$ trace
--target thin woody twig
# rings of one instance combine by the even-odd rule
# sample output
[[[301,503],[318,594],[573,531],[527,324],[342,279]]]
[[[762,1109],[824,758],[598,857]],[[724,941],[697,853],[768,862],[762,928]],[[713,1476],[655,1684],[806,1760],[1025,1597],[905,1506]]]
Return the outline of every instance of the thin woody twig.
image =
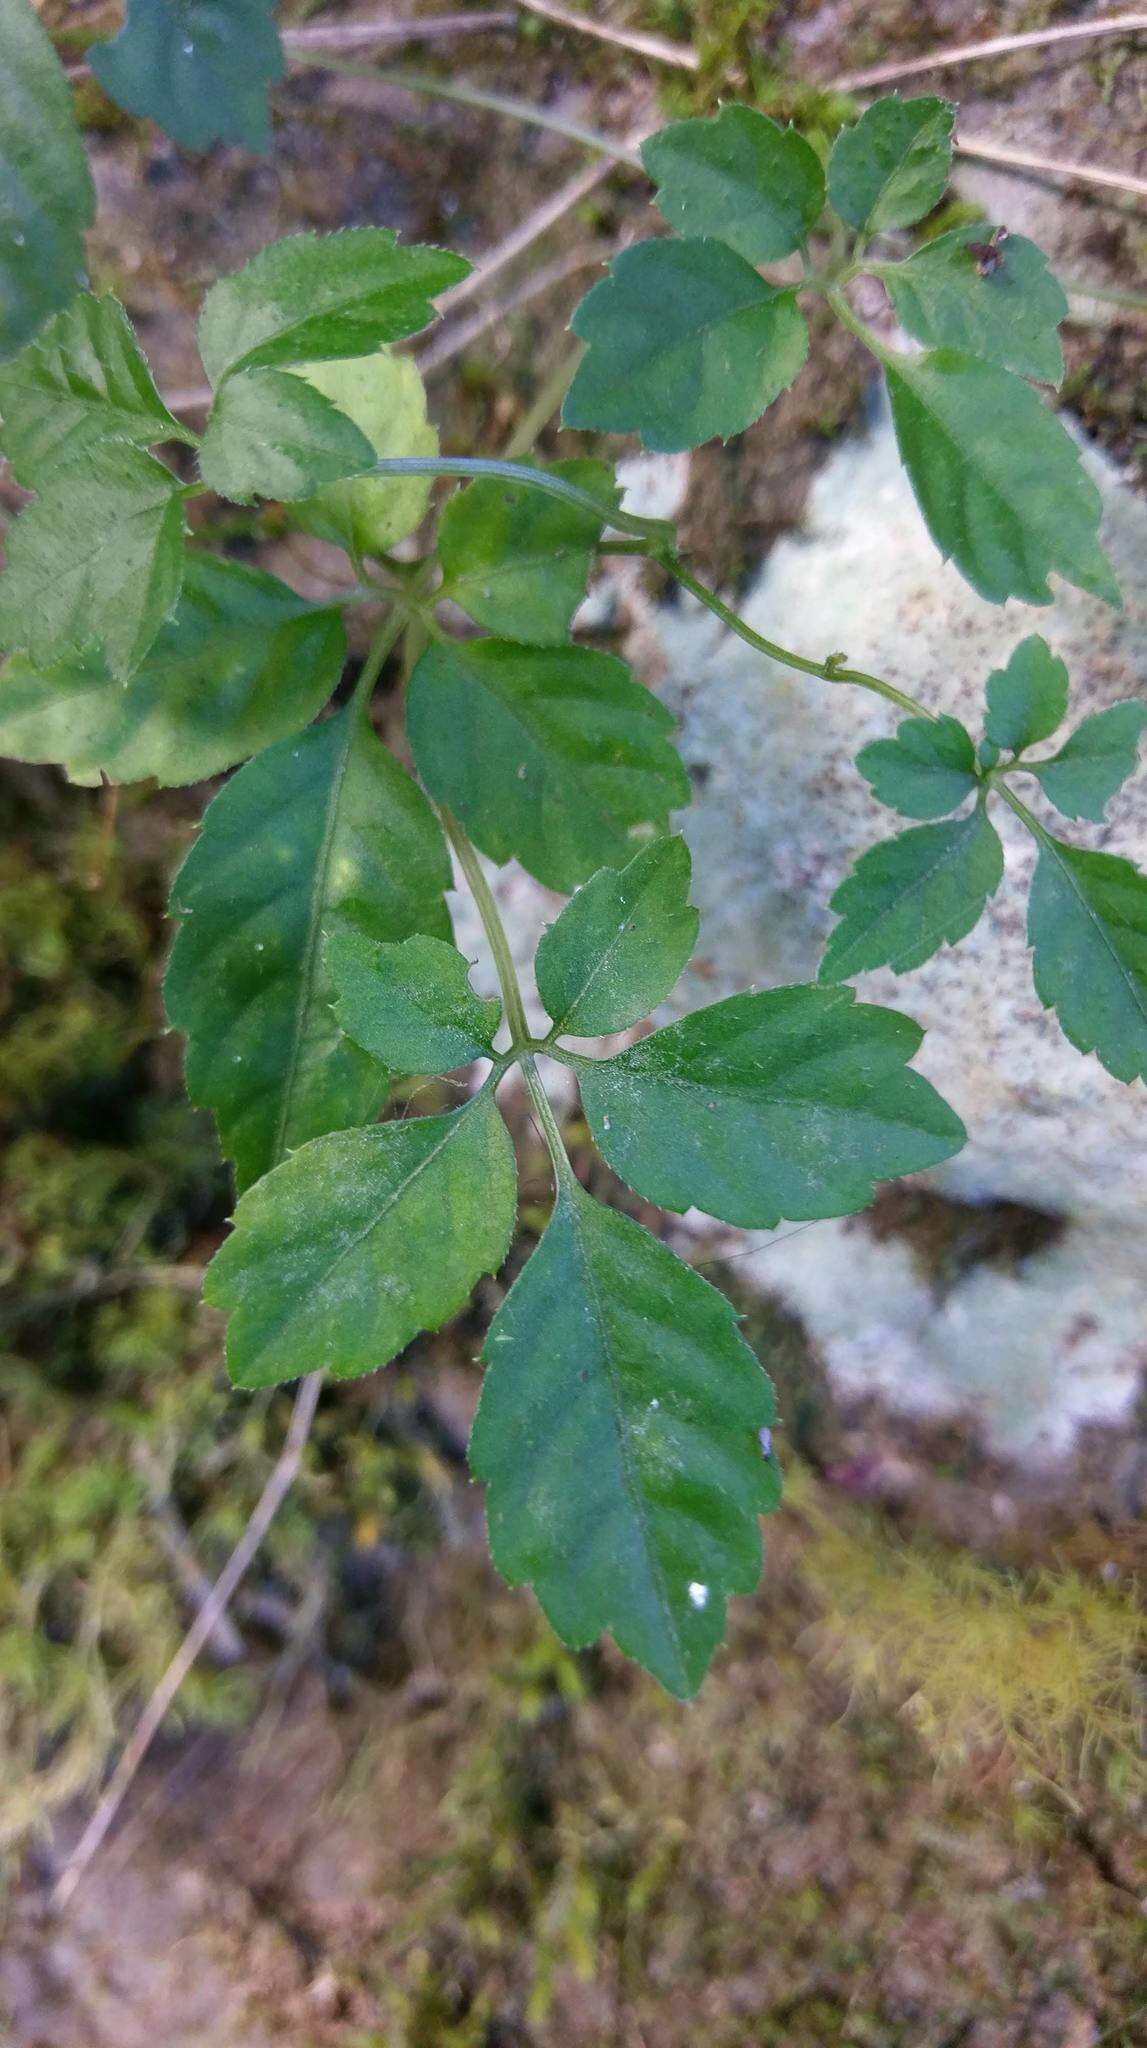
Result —
[[[99,1850],[177,1694],[254,1559],[275,1516],[298,1473],[322,1384],[322,1374],[314,1373],[300,1382],[285,1442],[242,1535],[170,1664],[149,1698],[103,1794],[54,1887],[51,1902],[58,1908],[66,1907]]]
[[[1089,164],[1044,156],[1036,153],[1013,149],[990,138],[969,135],[965,132],[956,136],[955,147],[958,154],[1016,169],[1066,180],[1076,180],[1147,198],[1147,179]]]
[[[583,32],[598,40],[657,61],[693,71],[699,70],[699,57],[692,48],[651,32],[618,28],[572,9],[556,4],[556,0],[519,0],[519,4],[530,13],[561,26]]]
[[[490,10],[397,19],[382,17],[362,22],[318,22],[303,28],[286,28],[280,34],[286,51],[364,48],[382,42],[410,42],[492,30],[517,28],[520,18],[514,11]]]
[[[937,49],[914,58],[884,63],[840,76],[833,80],[834,88],[843,91],[860,90],[906,77],[998,56],[1106,35],[1128,35],[1147,31],[1147,13],[1138,12],[1108,18],[1064,24],[1044,29],[999,36],[966,44]]]
[[[418,366],[424,377],[429,377],[452,361],[492,326],[518,312],[540,295],[579,272],[609,259],[614,252],[613,245],[601,248],[585,247],[534,270],[516,291],[473,314],[468,320],[457,322],[443,329],[417,356]]]

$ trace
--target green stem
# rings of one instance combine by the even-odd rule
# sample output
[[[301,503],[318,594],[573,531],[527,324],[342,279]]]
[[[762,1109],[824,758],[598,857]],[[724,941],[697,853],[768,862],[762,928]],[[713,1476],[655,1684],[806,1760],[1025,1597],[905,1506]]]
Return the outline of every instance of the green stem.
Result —
[[[885,366],[896,360],[896,351],[890,350],[873,330],[854,312],[839,283],[825,294],[828,301],[840,322]],[[855,271],[850,270],[848,276],[855,275]]]
[[[372,641],[355,684],[351,700],[352,708],[366,710],[384,665],[404,630],[406,618],[400,606],[396,605],[384,619]]]
[[[1024,825],[1041,848],[1055,845],[1054,837],[1049,834],[1036,816],[1022,801],[1002,778],[998,779],[992,774],[989,778],[991,788],[995,790]]]
[[[531,1037],[510,945],[499,911],[474,847],[458,822],[445,807],[439,807],[439,816],[474,899],[495,963],[512,1040],[511,1051],[531,1043]]]
[[[676,554],[663,554],[658,557],[671,575],[688,590],[729,629],[748,644],[780,664],[832,683],[851,683],[880,696],[911,715],[931,718],[935,715],[919,702],[884,679],[860,670],[843,666],[843,656],[830,655],[821,661],[799,655],[758,633],[714,592],[690,572]]]
[[[590,493],[564,478],[526,464],[498,458],[408,456],[381,458],[363,475],[413,475],[467,478],[488,476],[535,488],[598,517],[604,526],[647,540],[656,550],[672,544],[676,534],[672,522],[641,517],[605,506]]]
[[[538,1074],[533,1053],[522,1053],[519,1063],[531,1097],[551,1160],[558,1190],[577,1190],[578,1184],[551,1104]]]
[[[641,161],[636,151],[608,135],[554,115],[529,101],[485,91],[460,80],[451,80],[402,68],[383,67],[361,60],[339,58],[318,49],[292,49],[292,62],[325,70],[337,75],[371,80],[414,94],[443,99],[482,111],[496,113],[561,136],[617,161],[641,169]]]

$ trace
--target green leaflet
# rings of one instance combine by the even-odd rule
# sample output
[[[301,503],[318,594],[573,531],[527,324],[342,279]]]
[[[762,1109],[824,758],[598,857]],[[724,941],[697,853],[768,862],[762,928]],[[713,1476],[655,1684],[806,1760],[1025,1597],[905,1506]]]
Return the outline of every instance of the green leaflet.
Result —
[[[492,1553],[499,1569],[512,1584],[531,1583],[557,1633],[575,1648],[606,1633],[679,1697],[695,1692],[724,1633],[726,1595],[754,1588],[762,1561],[758,1516],[777,1505],[780,1483],[760,1437],[776,1417],[772,1386],[740,1334],[730,1303],[635,1222],[568,1185],[562,1189],[549,1227],[492,1323],[485,1349],[487,1371],[470,1447],[474,1475],[488,1483],[487,1510]]]
[[[1031,635],[1016,647],[1005,668],[990,673],[986,686],[985,734],[990,744],[1003,751],[1018,752],[1052,735],[1064,718],[1068,704],[1069,682],[1066,665],[1054,655],[1041,635]]]
[[[339,610],[314,606],[262,571],[192,552],[177,609],[126,686],[95,657],[39,668],[24,656],[13,656],[0,671],[0,752],[18,760],[59,762],[76,782],[156,780],[165,785],[190,783],[211,776],[306,724],[333,693],[345,660],[345,635]]]
[[[828,186],[830,202],[843,219],[867,237],[887,229],[909,225],[931,211],[945,194],[950,169],[955,108],[940,98],[922,97],[904,101],[893,95],[874,102],[852,128],[843,130],[836,140],[829,163]]]
[[[1028,933],[1036,991],[1043,1005],[1054,1009],[1066,1037],[1082,1052],[1095,1052],[1103,1065],[1121,1082],[1147,1076],[1147,880],[1127,859],[1077,848],[1041,834],[1041,850],[1029,902]]]
[[[106,92],[129,112],[152,119],[182,147],[202,152],[218,141],[241,143],[256,153],[267,154],[271,143],[269,87],[284,74],[285,64],[275,20],[275,0],[127,0],[127,23],[113,41],[94,45],[89,54],[92,70]]]
[[[601,869],[575,894],[539,941],[535,963],[538,989],[558,1035],[596,1036],[622,1030],[646,1016],[669,993],[692,954],[699,923],[698,912],[687,902],[692,869],[687,845],[679,836],[656,840],[621,870]]]
[[[188,1036],[187,1083],[192,1100],[213,1111],[242,1188],[268,1171],[291,1148],[325,1131],[366,1121],[377,1112],[386,1094],[386,1073],[340,1033],[334,1016],[323,934],[341,913],[378,939],[395,940],[419,931],[450,935],[443,895],[451,880],[445,843],[424,797],[352,708],[268,749],[239,771],[207,807],[200,835],[173,884],[173,914],[182,920],[166,975],[165,994],[170,1022]]]
[[[1056,755],[1047,761],[1023,763],[1026,771],[1037,777],[1047,797],[1065,816],[1103,822],[1107,803],[1138,766],[1138,744],[1147,721],[1147,705],[1131,699],[1117,704],[1084,719]]]
[[[641,828],[665,826],[670,811],[690,800],[688,777],[668,738],[673,718],[617,658],[582,647],[539,649],[489,640],[431,645],[410,678],[407,712],[408,737],[419,773],[434,797],[456,813],[480,849],[499,864],[516,857],[539,880],[556,889],[571,890],[603,863],[621,864],[631,857]]]
[[[231,1313],[226,1351],[231,1377],[242,1388],[275,1384],[321,1370],[343,1380],[381,1368],[422,1331],[437,1329],[464,1304],[478,1279],[502,1264],[517,1215],[514,1149],[491,1092],[485,1091],[456,1113],[330,1133],[303,1146],[246,1193],[237,1205],[234,1230],[207,1270],[204,1300]]]
[[[710,236],[728,245],[754,265],[780,259],[802,246],[825,205],[825,175],[815,150],[791,127],[784,128],[751,107],[727,104],[713,118],[685,120],[664,128],[643,143],[641,153],[646,170],[658,188],[658,207],[671,226],[682,236]]]
[[[263,369],[238,373],[225,381],[214,402],[200,454],[202,478],[221,496],[243,504],[259,497],[290,501],[308,496],[323,486],[371,468],[375,458],[373,446],[359,428],[324,396],[300,378],[285,371]]]
[[[102,651],[113,674],[125,681],[140,663],[178,598],[183,573],[184,499],[177,478],[156,458],[129,445],[108,445],[52,474],[7,537],[7,568],[0,582],[0,643],[25,650],[35,663],[53,663],[95,646]]]
[[[946,348],[915,357],[899,356],[885,364],[900,453],[924,518],[940,550],[984,598],[999,603],[1014,595],[1035,605],[1051,602],[1050,571],[1114,604],[1120,603],[1117,583],[1097,537],[1101,500],[1066,429],[1026,382],[998,366]]]
[[[1021,375],[1057,385],[1063,374],[1063,355],[1057,328],[1068,312],[1068,300],[1048,266],[1044,252],[1022,235],[1008,235],[997,267],[982,275],[972,245],[985,245],[991,230],[981,222],[956,228],[923,246],[902,263],[876,266],[900,322],[914,338],[930,347],[946,347],[986,359]]]
[[[47,34],[27,0],[0,0],[0,221],[0,361],[23,348],[49,316],[68,303],[84,279],[84,233],[94,218],[95,197],[85,152],[73,113],[71,89]]]
[[[1003,875],[1003,852],[998,835],[980,806],[961,819],[914,828],[867,851],[833,896],[830,906],[840,920],[830,937],[820,969],[821,981],[841,981],[886,964],[899,974],[921,965],[944,944],[953,945],[973,928]]]
[[[421,330],[434,317],[433,296],[465,276],[471,267],[463,258],[437,248],[399,245],[392,231],[379,228],[353,228],[322,236],[303,233],[271,243],[239,271],[222,279],[206,294],[199,321],[200,354],[212,385],[242,369],[297,365],[344,357],[361,357],[384,343]]]
[[[959,1120],[930,1084],[906,1066],[924,1036],[912,1019],[892,1010],[856,1004],[850,987],[806,985],[732,997],[656,1032],[609,1061],[558,1055],[577,1068],[584,1109],[596,1142],[610,1165],[633,1189],[661,1207],[679,1212],[694,1205],[735,1225],[773,1227],[780,1221],[848,1214],[868,1205],[879,1181],[931,1167],[960,1149],[966,1135]]]
[[[501,1016],[500,1001],[476,997],[469,985],[470,964],[452,945],[418,934],[397,943],[379,943],[355,928],[334,931],[327,944],[328,971],[337,995],[334,1012],[345,1033],[391,1071],[406,1075],[447,1073],[478,1058],[489,1057]]]
[[[792,290],[766,284],[744,258],[718,241],[649,240],[623,251],[578,307],[571,325],[588,347],[563,406],[564,425],[608,432],[638,432],[649,450],[670,451],[694,447],[716,436],[726,440],[749,426],[796,377],[807,355],[808,331]]]
[[[143,447],[171,439],[195,442],[196,438],[171,415],[158,393],[125,312],[117,299],[82,293],[52,320],[35,341],[0,371],[1,446],[17,482],[33,489],[69,463],[108,442],[124,441]]]
[[[443,591],[487,631],[540,645],[561,645],[567,638],[573,616],[583,598],[603,523],[586,512],[528,489],[482,477],[448,502],[439,523],[439,547],[445,582]],[[612,474],[602,462],[577,459],[553,465],[553,470],[608,505],[617,503]]]
[[[975,747],[965,727],[954,718],[944,714],[936,718],[909,718],[900,723],[895,738],[867,744],[856,757],[856,764],[880,802],[910,818],[931,819],[955,810],[977,785]]]
[[[427,417],[425,389],[416,363],[383,347],[362,358],[304,364],[293,371],[344,413],[367,438],[374,458],[437,454],[438,433]],[[298,525],[354,554],[368,555],[387,551],[419,525],[430,502],[433,480],[427,476],[367,476],[330,485],[293,508]]]

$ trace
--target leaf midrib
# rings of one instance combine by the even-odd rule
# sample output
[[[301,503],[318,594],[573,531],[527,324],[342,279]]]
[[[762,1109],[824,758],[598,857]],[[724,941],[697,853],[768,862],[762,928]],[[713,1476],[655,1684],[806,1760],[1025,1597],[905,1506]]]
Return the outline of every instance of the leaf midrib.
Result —
[[[1065,876],[1074,895],[1098,933],[1103,945],[1109,953],[1128,989],[1134,1005],[1143,1021],[1147,1025],[1147,1002],[1141,994],[1135,976],[1126,964],[1111,938],[1105,920],[1093,906],[1078,881],[1070,863],[1063,859],[1057,842],[1050,834],[1043,850],[1055,859],[1059,871]]]

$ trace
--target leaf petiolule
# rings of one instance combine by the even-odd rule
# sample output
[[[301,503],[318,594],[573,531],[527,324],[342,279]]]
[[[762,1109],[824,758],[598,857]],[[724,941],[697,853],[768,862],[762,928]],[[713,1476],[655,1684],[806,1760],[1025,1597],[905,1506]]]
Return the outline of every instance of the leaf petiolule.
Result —
[[[502,1012],[499,1000],[476,997],[469,983],[470,963],[454,947],[436,938],[418,934],[397,943],[378,942],[357,929],[345,928],[331,933],[327,949],[329,973],[336,992],[335,1015],[346,1034],[393,1072],[408,1075],[445,1073],[489,1055]]]
[[[987,679],[985,731],[988,741],[1001,751],[1018,752],[1054,734],[1067,712],[1069,685],[1068,670],[1040,635],[1030,635],[1016,647],[1004,668],[992,672]]]
[[[828,194],[835,211],[865,237],[893,228],[909,225],[930,212],[944,195],[950,170],[955,109],[948,101],[928,96],[905,100],[890,95],[873,103],[854,126],[844,129],[837,138],[829,163]]]
[[[50,474],[39,494],[14,523],[7,537],[7,567],[0,581],[0,643],[25,651],[34,662],[49,664],[95,647],[103,653],[113,674],[125,681],[139,665],[177,601],[183,576],[184,497],[177,478],[155,457],[127,444],[101,446]]]
[[[1044,1006],[1054,1009],[1066,1037],[1082,1052],[1094,1051],[1103,1065],[1121,1082],[1147,1077],[1147,879],[1127,859],[1073,847],[1044,834],[1029,903],[1028,933],[1036,992]]]
[[[825,175],[815,150],[793,127],[783,127],[751,107],[726,103],[715,116],[676,122],[646,139],[641,150],[643,164],[658,188],[657,203],[665,219],[681,236],[712,236],[755,264],[781,259],[802,246],[824,207]]]
[[[225,381],[215,400],[199,455],[203,479],[219,496],[244,504],[259,497],[289,501],[305,498],[327,485],[370,469],[375,461],[374,447],[357,425],[325,397],[299,377],[285,371],[262,369],[237,373]]]
[[[736,1326],[731,1304],[636,1223],[569,1185],[561,1190],[551,1223],[491,1325],[484,1354],[488,1366],[469,1452],[475,1476],[486,1481],[490,1544],[498,1568],[512,1584],[531,1583],[557,1633],[572,1646],[584,1646],[606,1633],[672,1692],[684,1698],[695,1692],[724,1633],[726,1595],[752,1591],[761,1570],[760,1515],[778,1504],[776,1465],[763,1454],[761,1433],[776,1419],[772,1386]]]
[[[944,944],[954,945],[971,931],[1003,876],[1003,850],[998,836],[981,806],[961,819],[917,827],[866,851],[829,903],[840,920],[830,936],[820,970],[821,981],[845,981],[864,971],[886,965],[901,974],[921,965]]]
[[[479,1277],[499,1267],[509,1247],[516,1214],[516,1172],[512,1143],[489,1090],[455,1113],[329,1133],[301,1147],[244,1195],[236,1210],[233,1231],[208,1268],[203,1298],[231,1315],[226,1353],[232,1378],[242,1388],[277,1384],[320,1370],[339,1380],[359,1376],[382,1367],[422,1331],[437,1329],[464,1304]]]
[[[34,489],[58,470],[102,445],[121,441],[145,448],[170,439],[196,440],[166,409],[124,310],[115,298],[82,293],[50,321],[34,342],[0,370],[0,446],[18,483]]]
[[[1128,700],[1111,706],[1084,719],[1054,756],[1044,761],[1023,763],[1025,770],[1038,778],[1046,796],[1064,816],[1103,822],[1107,804],[1138,765],[1139,742],[1147,722],[1147,705],[1137,700]]]
[[[387,1092],[387,1073],[340,1032],[334,1016],[324,934],[340,915],[351,917],[375,938],[394,941],[420,930],[447,938],[450,926],[442,894],[451,881],[443,835],[424,797],[352,707],[291,739],[281,741],[241,769],[208,806],[198,840],[175,878],[171,908],[180,922],[165,981],[165,998],[171,1023],[188,1036],[187,1087],[193,1101],[213,1111],[242,1188],[270,1170],[288,1149],[327,1131],[364,1122],[378,1112]]]
[[[273,242],[243,268],[214,284],[203,302],[199,324],[200,353],[212,385],[243,369],[291,366],[332,359],[360,357],[388,342],[419,331],[434,317],[433,297],[466,275],[470,267],[464,258],[439,248],[399,244],[392,231],[380,228],[352,228],[321,236],[304,233]]]
[[[571,324],[574,333],[588,345],[563,407],[563,424],[603,432],[638,432],[647,448],[659,451],[684,450],[716,437],[727,439],[749,426],[796,377],[807,355],[808,331],[792,290],[765,283],[746,260],[718,241],[650,240],[622,252],[578,307]]]
[[[603,523],[588,512],[527,489],[484,477],[447,502],[439,524],[439,548],[444,577],[444,593],[489,632],[540,645],[559,645],[566,639],[575,612],[583,597]],[[617,502],[612,473],[602,462],[577,459],[552,465],[554,472],[590,492],[606,507]]]
[[[71,88],[46,31],[28,0],[0,0],[0,54],[4,66],[0,103],[0,216],[5,224],[0,239],[0,361],[22,349],[49,316],[68,303],[84,278],[84,234],[95,214],[95,194],[83,144],[74,116]]]
[[[16,654],[0,670],[0,751],[18,760],[60,763],[74,782],[97,784],[104,775],[116,783],[153,778],[167,787],[209,778],[305,725],[320,710],[338,683],[347,651],[345,633],[338,608],[315,606],[261,570],[197,552],[189,554],[179,604],[126,685],[94,654],[46,667]]]
[[[642,828],[665,826],[670,810],[690,801],[689,779],[669,740],[673,718],[615,657],[582,647],[526,648],[501,640],[431,645],[416,666],[408,690],[407,729],[417,769],[432,795],[455,812],[482,852],[500,863],[516,857],[539,880],[556,889],[571,890],[603,863],[626,861]]]
[[[901,722],[894,738],[868,743],[857,756],[857,766],[880,802],[910,818],[929,819],[947,814],[961,804],[977,785],[975,749],[970,735],[959,721],[945,714],[935,718],[910,718]]]
[[[1098,541],[1101,495],[1083,467],[1078,449],[1061,421],[1020,377],[979,358],[943,347],[917,357],[899,356],[886,360],[886,372],[900,454],[927,525],[941,551],[984,598],[1000,604],[1013,595],[1037,606],[1052,601],[1048,577],[1053,571],[1092,595],[1118,605],[1119,591],[1111,566]]]
[[[927,1081],[907,1066],[924,1036],[913,1020],[893,1010],[856,1004],[850,987],[802,985],[733,997],[657,1031],[610,1060],[575,1059],[583,1106],[597,1145],[614,1170],[639,1193],[661,1207],[680,1213],[693,1205],[738,1226],[774,1227],[778,1222],[847,1214],[868,1206],[878,1182],[933,1166],[960,1149],[966,1135],[960,1121]]]
[[[127,0],[127,22],[113,41],[95,44],[88,54],[92,70],[106,92],[127,111],[153,120],[184,149],[202,152],[218,141],[241,143],[256,153],[267,154],[271,140],[269,89],[284,73],[285,61],[275,21],[275,0]]]
[[[927,243],[902,262],[877,266],[899,321],[909,334],[928,347],[948,347],[991,361],[1022,376],[1057,384],[1063,374],[1063,353],[1057,329],[1068,313],[1068,299],[1049,268],[1044,253],[1026,237],[1009,234],[993,268],[982,267],[975,251],[986,244],[990,231],[982,222],[959,227]]]
[[[669,993],[693,951],[699,923],[698,913],[688,902],[692,863],[684,840],[677,836],[660,839],[638,854],[624,869],[601,869],[575,894],[540,940],[534,960],[538,989],[558,1035],[597,1036],[623,1029],[643,1018]]]

